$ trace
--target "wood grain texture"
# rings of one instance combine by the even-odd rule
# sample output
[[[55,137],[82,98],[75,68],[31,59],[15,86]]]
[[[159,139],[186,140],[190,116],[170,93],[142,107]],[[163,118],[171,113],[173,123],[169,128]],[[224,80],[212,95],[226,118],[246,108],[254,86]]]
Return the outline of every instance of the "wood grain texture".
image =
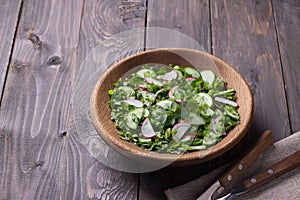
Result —
[[[289,110],[290,120],[292,133],[300,130],[300,101],[299,103],[300,95],[300,56],[299,58],[300,52],[300,1],[289,0],[287,1],[273,1],[273,8],[275,17],[275,21],[277,29],[278,40],[280,49],[280,53],[284,75],[285,85],[286,83],[286,91],[287,99]]]
[[[173,0],[163,0],[165,1],[148,0],[147,27],[153,27],[166,28],[181,32],[181,33],[185,34],[198,42],[207,52],[211,53],[210,23],[209,4],[209,0],[191,0],[187,1]],[[173,43],[177,43],[176,38],[174,38]]]
[[[72,85],[76,85],[77,78],[79,74],[76,72],[85,72],[81,68],[81,64],[90,53],[101,44],[105,46],[105,55],[107,52],[107,57],[102,57],[104,59],[117,61],[126,55],[136,52],[143,51],[144,46],[138,44],[129,46],[129,48],[125,46],[119,41],[110,41],[111,37],[124,31],[136,28],[143,28],[144,26],[146,13],[146,5],[145,1],[134,1],[134,2],[115,0],[104,0],[100,1],[96,0],[88,1],[84,2],[84,9],[81,21],[80,39],[78,45],[75,69],[73,72]],[[122,199],[138,199],[138,174],[131,174],[110,169],[106,167],[99,161],[91,157],[85,149],[85,152],[82,156],[82,165],[86,162],[91,164],[82,166],[81,175],[82,177],[86,177],[83,195],[88,194],[81,199],[89,198],[96,199],[113,199],[117,200]],[[90,146],[96,145],[98,148],[102,148],[99,141],[99,135],[91,135],[85,140],[88,141],[85,145]],[[104,70],[110,66],[99,66]],[[89,69],[86,69],[86,73],[94,73],[89,71]],[[77,142],[81,142],[77,135]],[[71,112],[71,121],[74,116]],[[109,64],[111,63],[103,62]]]
[[[77,144],[72,136],[69,137],[66,133],[68,121],[70,91],[70,71],[74,63],[72,59],[76,52],[82,7],[82,3],[74,3],[74,1],[24,1],[11,61],[0,114],[0,127],[2,138],[0,146],[1,156],[0,168],[2,173],[0,187],[0,199],[74,199],[81,191],[80,179],[80,153],[77,149]]]
[[[95,40],[100,41],[114,32],[121,31],[126,25],[122,25],[116,1],[86,1],[84,6],[84,1],[50,1],[46,2],[33,0],[24,2],[21,18],[7,80],[7,86],[4,93],[3,103],[0,114],[1,151],[0,164],[1,171],[0,198],[7,199],[137,199],[137,176],[112,170],[104,166],[91,156],[80,142],[71,125],[70,103],[72,78],[81,60],[95,44]],[[126,27],[131,27],[136,24],[133,18],[133,22],[127,21]],[[79,34],[88,32],[90,34]]]
[[[139,199],[164,199],[163,190],[185,183],[216,167],[218,161],[187,167],[165,168],[158,171],[139,175],[120,172],[106,167],[93,157],[81,143],[72,120],[71,97],[76,74],[82,61],[96,45],[116,34],[134,28],[143,28],[145,24],[146,8],[146,0],[137,1],[123,0],[82,0],[76,1],[0,0],[0,35],[2,39],[0,46],[1,59],[0,64],[0,94],[6,79],[0,113],[0,199]],[[179,0],[148,0],[148,15],[147,26],[169,28],[186,34],[200,43],[205,49],[228,62],[238,69],[250,84],[256,103],[255,119],[247,141],[251,141],[265,129],[271,129],[276,141],[290,134],[289,122],[293,132],[300,129],[299,115],[299,52],[299,2],[291,0],[283,1],[259,0],[253,1],[221,0],[223,1],[194,0],[185,1]],[[121,48],[111,55],[124,55]],[[128,48],[128,54],[144,50],[140,48],[131,52]],[[287,96],[285,97],[283,80],[286,85]],[[235,147],[234,152],[244,149]],[[18,24],[18,13],[22,10]],[[285,104],[289,105],[289,115]],[[13,44],[14,33],[17,35]]]
[[[0,53],[1,57],[0,64],[0,95],[2,94],[5,83],[9,62],[10,57],[11,55],[11,51],[13,44],[14,36],[16,29],[18,20],[18,16],[20,11],[21,5],[21,0],[14,0],[10,1],[0,1],[0,11],[1,15],[0,28],[0,36],[1,40],[0,47]],[[1,102],[1,95],[0,97],[0,104]]]
[[[212,19],[212,32],[213,54],[223,59],[236,68],[245,78],[249,84],[254,96],[255,106],[254,120],[250,131],[248,135],[251,141],[266,129],[271,129],[273,133],[275,142],[291,134],[290,133],[289,118],[287,110],[283,79],[276,37],[271,1],[267,0],[261,1],[241,1],[226,0],[222,1],[211,1]]]
[[[115,35],[124,31],[136,28],[143,28],[145,23],[146,9],[146,0],[139,0],[131,2],[124,0],[102,0],[100,1],[85,1],[84,12],[82,18],[81,26],[80,39],[78,50],[78,56],[77,60],[79,65],[92,49],[105,40],[110,38]]]
[[[151,27],[166,28],[183,33],[195,40],[208,52],[211,53],[211,42],[210,21],[209,0],[191,0],[187,1],[177,0],[163,0],[165,1],[148,0],[147,27]],[[140,179],[140,183],[139,198],[145,200],[164,199],[166,198],[162,190],[182,184],[199,176],[211,169],[216,165],[216,161],[198,165],[186,167],[178,167],[174,168],[170,167],[159,170],[151,173],[141,174]],[[183,41],[177,41],[179,38],[173,38],[173,43],[177,44]],[[155,39],[155,36],[146,35],[146,40],[151,37]]]

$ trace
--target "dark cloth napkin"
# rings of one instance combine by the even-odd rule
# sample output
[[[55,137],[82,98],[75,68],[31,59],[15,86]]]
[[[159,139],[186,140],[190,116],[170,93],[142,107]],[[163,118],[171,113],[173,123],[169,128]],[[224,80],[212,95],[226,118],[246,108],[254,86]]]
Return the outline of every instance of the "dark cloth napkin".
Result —
[[[297,168],[258,188],[254,190],[239,196],[235,199],[247,200],[249,199],[262,200],[268,199],[277,200],[300,200],[300,167]],[[281,160],[300,149],[300,131],[284,139],[275,143],[264,152],[262,154],[252,166],[237,180],[232,184],[229,188],[236,186],[244,179],[248,178],[256,173]],[[196,199],[230,167],[230,165],[226,165],[221,167],[192,181],[180,186],[165,190],[165,194],[169,200],[192,200]]]

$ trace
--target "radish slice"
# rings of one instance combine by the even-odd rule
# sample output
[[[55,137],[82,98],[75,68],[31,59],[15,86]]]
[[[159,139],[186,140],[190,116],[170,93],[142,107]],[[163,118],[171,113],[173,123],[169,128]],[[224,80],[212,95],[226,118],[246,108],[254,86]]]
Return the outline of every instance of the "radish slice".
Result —
[[[162,80],[169,81],[176,79],[178,76],[177,72],[176,72],[173,70],[160,77]]]
[[[173,126],[172,131],[176,130],[177,131],[173,138],[176,140],[174,141],[179,141],[184,135],[191,126],[192,125],[186,122],[180,122]]]
[[[178,90],[179,86],[175,86],[173,87],[169,90],[168,95],[169,98],[173,98],[173,93],[177,88]]]
[[[144,91],[145,89],[146,91],[146,86],[144,85],[138,85],[138,89],[139,88]]]
[[[156,136],[156,134],[153,128],[149,119],[150,118],[147,118],[143,121],[141,129],[142,135],[146,138],[152,138]]]
[[[211,120],[211,127],[210,127],[213,132],[216,133],[217,133],[217,125],[220,121],[222,117],[223,116],[218,116],[214,118]]]
[[[132,99],[129,99],[121,101],[123,102],[136,107],[143,107],[144,104],[140,101],[138,100]]]
[[[221,103],[222,103],[236,107],[238,107],[238,104],[235,102],[231,100],[229,100],[225,98],[219,97],[216,97],[214,98],[216,102],[217,101]]]
[[[150,78],[145,78],[145,81],[149,84],[153,84],[157,86],[162,87],[163,85],[160,81]]]
[[[185,138],[189,137],[193,138],[197,137],[197,134],[187,134],[182,137]]]
[[[175,86],[173,87],[169,90],[168,95],[169,98],[173,98],[175,99],[177,103],[181,103],[183,101],[180,99],[183,99],[183,95],[179,93],[182,91],[179,87],[180,86]]]
[[[198,80],[196,78],[192,77],[188,77],[184,79],[189,83],[187,84],[191,84],[194,80]]]
[[[180,78],[183,77],[182,72],[178,70],[174,69],[174,70],[177,74],[179,79]]]
[[[211,126],[211,130],[216,133],[217,132],[216,128],[216,124],[212,124]]]
[[[207,82],[211,85],[213,84],[211,83],[213,83],[215,79],[215,75],[212,71],[208,70],[204,70],[200,72],[201,75],[203,80]]]

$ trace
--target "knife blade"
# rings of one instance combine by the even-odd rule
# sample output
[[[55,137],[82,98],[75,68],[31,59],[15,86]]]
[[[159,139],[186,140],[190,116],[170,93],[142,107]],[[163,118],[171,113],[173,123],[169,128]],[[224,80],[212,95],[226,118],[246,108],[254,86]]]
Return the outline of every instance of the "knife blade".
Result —
[[[232,190],[231,192],[220,198],[217,198],[217,200],[229,200],[241,194],[245,193],[258,187],[284,174],[285,173],[290,171],[300,166],[300,150],[299,150],[282,160],[258,173],[255,175],[243,181],[243,183],[239,187]]]
[[[257,159],[262,152],[273,143],[273,139],[271,130],[266,130],[259,138],[254,144],[252,148],[249,149],[244,156],[240,159],[221,177],[206,190],[201,196],[196,199],[199,200],[215,200],[221,193],[228,184],[234,181],[238,177],[246,171]]]

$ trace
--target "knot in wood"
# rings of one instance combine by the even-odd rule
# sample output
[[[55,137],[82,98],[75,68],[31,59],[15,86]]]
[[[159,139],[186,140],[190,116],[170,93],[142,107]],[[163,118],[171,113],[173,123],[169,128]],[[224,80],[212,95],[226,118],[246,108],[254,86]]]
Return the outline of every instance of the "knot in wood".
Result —
[[[62,63],[62,62],[59,56],[51,56],[48,60],[47,64],[48,63],[50,65],[58,65]]]
[[[34,48],[39,49],[41,47],[42,43],[40,40],[40,39],[36,34],[32,33],[30,33],[27,38],[33,43],[34,47]]]
[[[67,134],[67,132],[65,131],[59,135],[62,137],[65,137]]]
[[[35,166],[39,167],[37,166],[43,166],[44,162],[45,161],[37,161],[39,162],[36,162]]]

